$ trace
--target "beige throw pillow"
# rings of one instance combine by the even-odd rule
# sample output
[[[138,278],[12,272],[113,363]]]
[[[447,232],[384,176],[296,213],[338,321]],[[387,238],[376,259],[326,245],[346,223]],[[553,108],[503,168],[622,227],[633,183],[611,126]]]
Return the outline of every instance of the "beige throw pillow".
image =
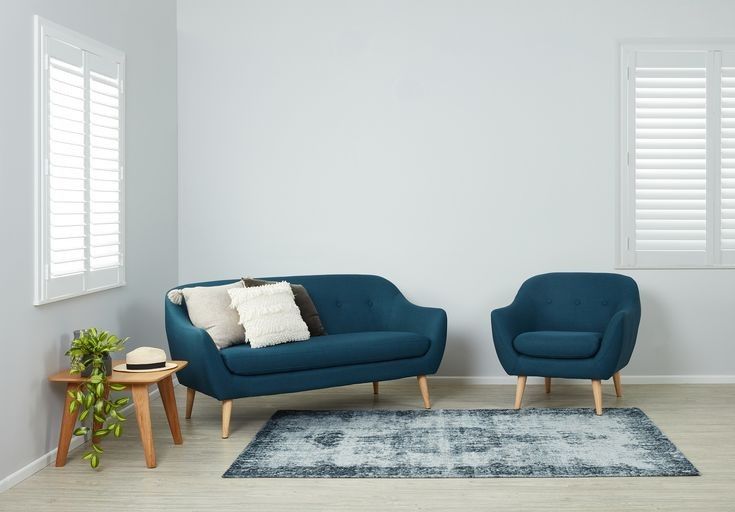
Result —
[[[252,348],[260,348],[293,341],[309,340],[310,335],[307,325],[302,319],[300,311],[295,302],[294,295],[290,285],[284,282],[249,288],[237,288],[227,290],[232,300],[230,306],[238,311],[240,323],[244,328],[246,333],[246,338]]]
[[[243,289],[242,281],[230,284],[218,286],[184,288],[182,291],[190,319],[192,324],[207,331],[216,345],[221,349],[237,343],[245,343],[245,333],[238,316],[237,312],[230,308],[231,299],[227,291],[235,289]]]

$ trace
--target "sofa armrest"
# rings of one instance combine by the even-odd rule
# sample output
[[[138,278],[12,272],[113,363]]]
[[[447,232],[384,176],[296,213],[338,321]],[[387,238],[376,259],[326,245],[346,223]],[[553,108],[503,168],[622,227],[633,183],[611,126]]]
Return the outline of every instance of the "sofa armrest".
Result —
[[[429,338],[432,343],[425,357],[429,357],[432,370],[427,372],[431,374],[436,372],[441,362],[445,350],[447,331],[447,316],[444,309],[418,306],[410,302],[401,295],[398,295],[392,309],[392,314],[385,328],[391,330],[413,332],[421,334]]]
[[[220,399],[225,396],[226,382],[230,374],[223,361],[218,349],[207,332],[192,325],[183,307],[176,305],[165,299],[165,323],[169,347],[172,358],[189,361],[187,367],[177,373],[178,380],[184,385],[211,396]]]

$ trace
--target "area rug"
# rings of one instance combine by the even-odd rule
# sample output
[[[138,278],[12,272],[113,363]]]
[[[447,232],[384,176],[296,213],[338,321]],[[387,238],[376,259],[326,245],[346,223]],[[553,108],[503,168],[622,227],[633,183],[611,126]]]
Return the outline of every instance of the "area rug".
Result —
[[[225,478],[450,478],[694,476],[699,472],[639,408],[610,408],[598,417],[589,408],[564,409],[483,410],[453,410],[277,411],[225,473]]]

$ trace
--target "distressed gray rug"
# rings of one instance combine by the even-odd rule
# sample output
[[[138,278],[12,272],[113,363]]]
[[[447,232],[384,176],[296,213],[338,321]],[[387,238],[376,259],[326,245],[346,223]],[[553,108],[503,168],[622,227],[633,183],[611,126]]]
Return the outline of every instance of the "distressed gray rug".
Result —
[[[605,408],[603,416],[597,416],[588,408],[574,409],[474,410],[443,410],[277,411],[222,477],[231,478],[463,478],[523,477],[698,476],[698,471],[641,410],[634,408]]]

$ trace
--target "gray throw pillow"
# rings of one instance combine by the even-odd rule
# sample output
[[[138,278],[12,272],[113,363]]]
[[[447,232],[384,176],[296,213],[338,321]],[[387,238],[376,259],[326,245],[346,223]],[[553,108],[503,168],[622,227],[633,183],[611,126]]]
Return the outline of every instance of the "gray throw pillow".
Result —
[[[296,305],[298,306],[302,318],[306,324],[312,337],[325,335],[326,333],[317,310],[305,287],[297,284],[290,284],[292,290],[294,295]],[[244,277],[242,280],[243,285],[247,288],[273,284],[276,282],[272,281]]]
[[[191,322],[195,326],[206,330],[218,348],[222,349],[234,344],[245,342],[245,332],[243,327],[240,323],[238,312],[230,307],[231,299],[228,290],[244,287],[242,282],[235,282],[230,284],[218,286],[207,286],[184,288],[182,292]]]

